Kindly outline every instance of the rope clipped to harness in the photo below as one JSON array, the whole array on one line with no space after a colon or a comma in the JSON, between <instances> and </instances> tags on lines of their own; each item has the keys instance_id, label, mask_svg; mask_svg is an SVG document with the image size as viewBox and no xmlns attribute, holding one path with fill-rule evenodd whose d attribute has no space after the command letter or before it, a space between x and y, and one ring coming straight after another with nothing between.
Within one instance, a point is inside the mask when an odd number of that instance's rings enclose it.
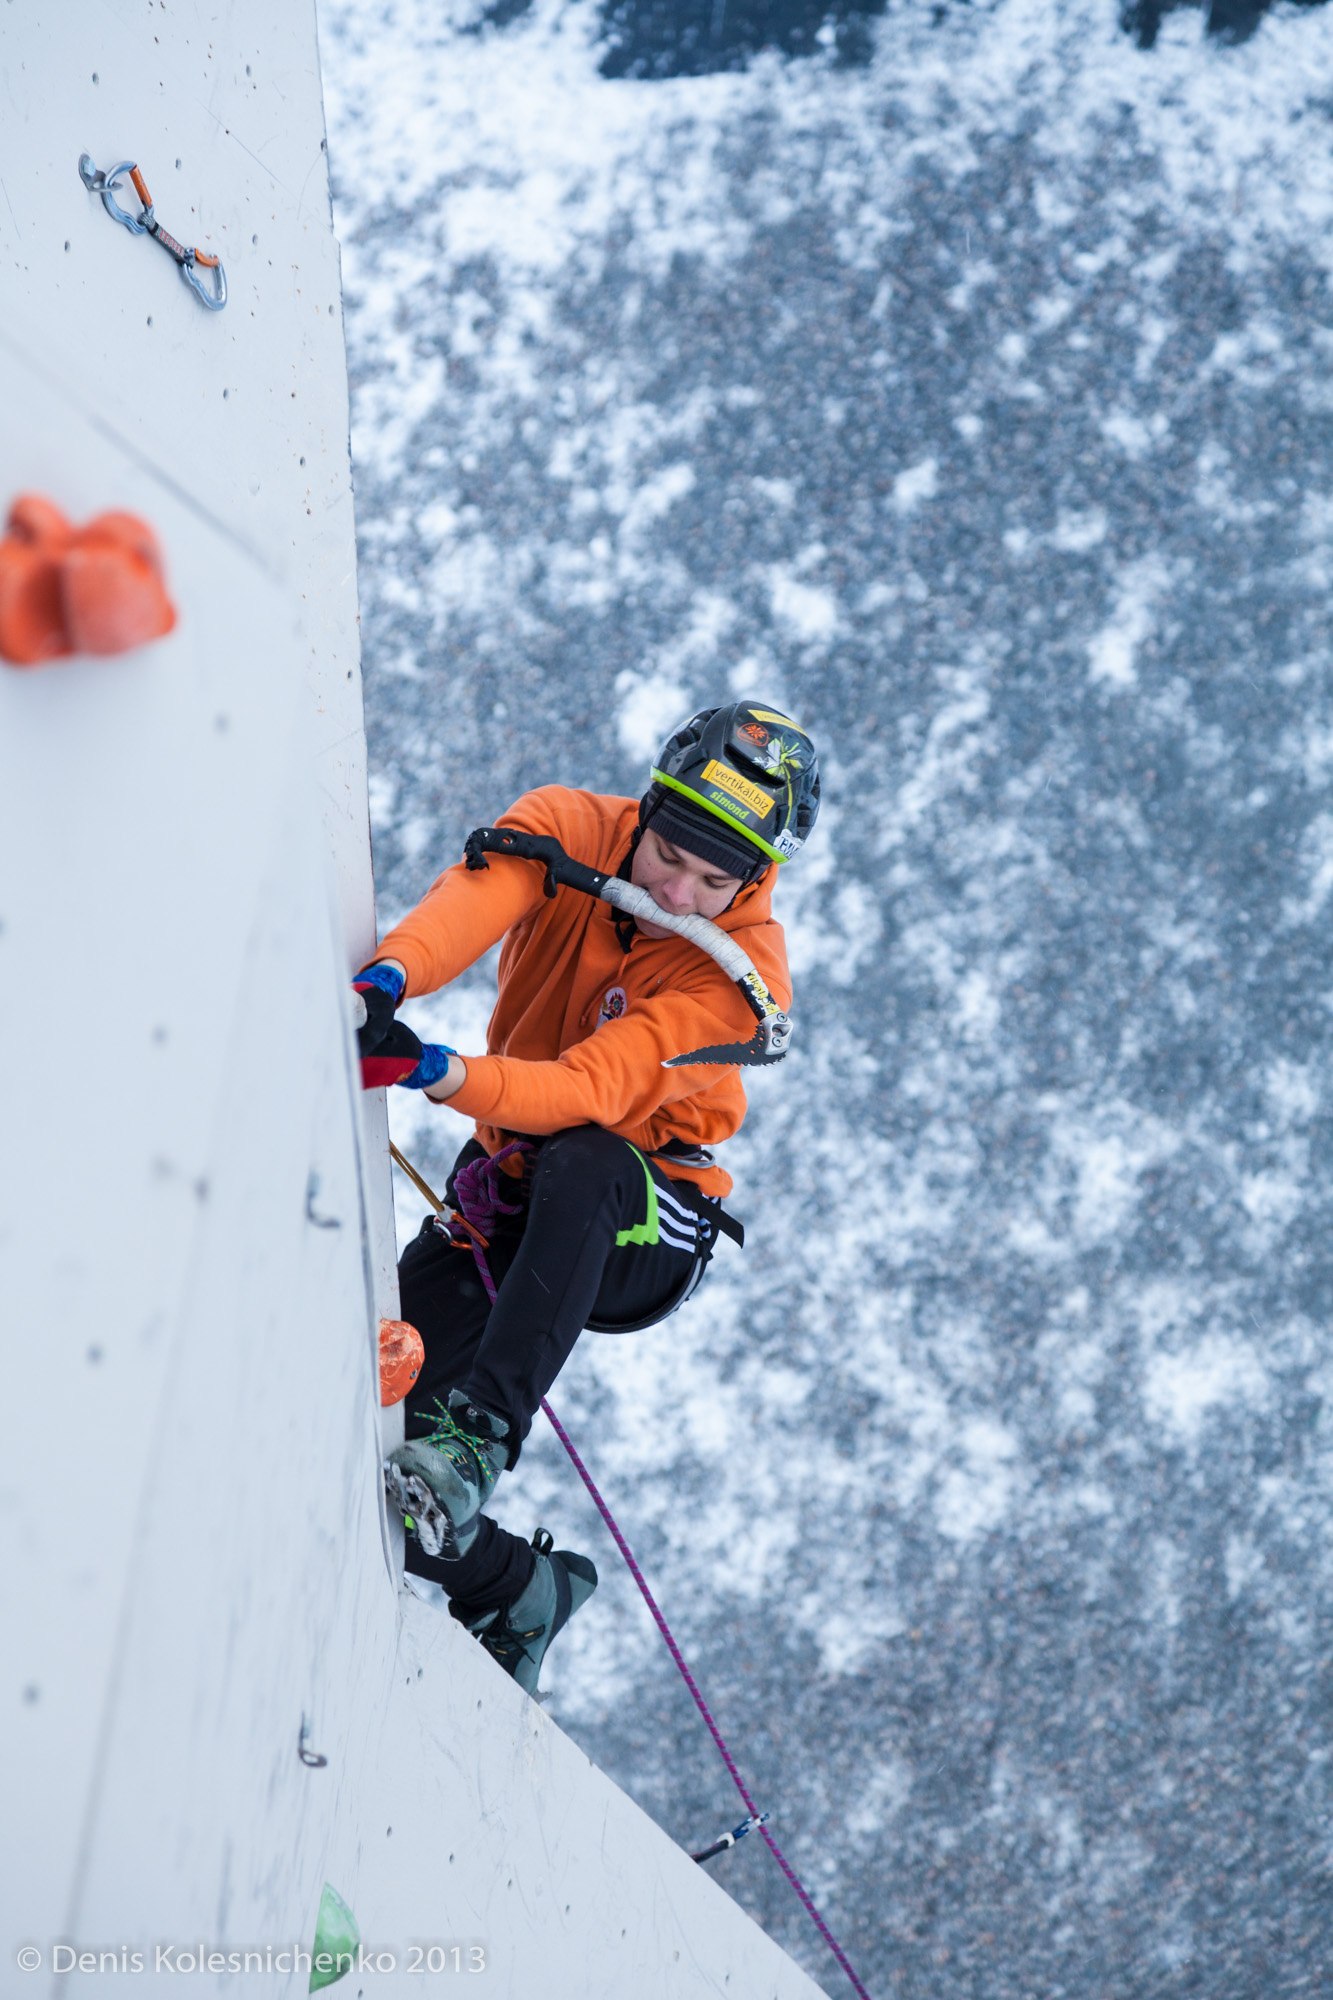
<instances>
[{"instance_id":1,"label":"rope clipped to harness","mask_svg":"<svg viewBox=\"0 0 1333 2000\"><path fill-rule=\"evenodd\" d=\"M485 827L474 830L465 843L464 857L469 870L486 869L490 853L540 862L545 871L545 894L553 898L560 887L569 887L604 901L623 913L679 934L712 957L737 986L759 1025L748 1041L706 1047L665 1059L663 1067L695 1065L768 1065L787 1055L794 1024L770 991L745 950L718 925L699 915L679 916L663 910L643 888L573 860L554 836L536 835L511 828Z\"/></svg>"},{"instance_id":2,"label":"rope clipped to harness","mask_svg":"<svg viewBox=\"0 0 1333 2000\"><path fill-rule=\"evenodd\" d=\"M455 1216L447 1223L441 1214L436 1225L459 1243L460 1233L470 1248L491 1304L496 1302L497 1291L485 1254L497 1222L503 1217L521 1213L523 1202L503 1200L500 1187L509 1180L503 1173L503 1162L516 1155L525 1160L535 1150L528 1141L513 1140L494 1155L475 1159L454 1173Z\"/></svg>"},{"instance_id":3,"label":"rope clipped to harness","mask_svg":"<svg viewBox=\"0 0 1333 2000\"><path fill-rule=\"evenodd\" d=\"M759 1811L686 1660L623 1533L576 1448L547 1399L542 1398L541 1407L579 1475L622 1556L746 1808L746 1821L692 1859L703 1862L735 1844L751 1830L757 1830L806 1912L861 2000L872 2000L866 1987L768 1828L769 1813ZM502 1214L516 1213L522 1203L506 1203L500 1195L501 1161L517 1152L532 1151L528 1142L516 1140L488 1159L479 1159L455 1173L453 1186L458 1219L466 1227L474 1259L490 1300L496 1302L497 1290L485 1256L488 1234ZM438 1225L452 1232L442 1203L392 1141L389 1152L435 1211Z\"/></svg>"}]
</instances>

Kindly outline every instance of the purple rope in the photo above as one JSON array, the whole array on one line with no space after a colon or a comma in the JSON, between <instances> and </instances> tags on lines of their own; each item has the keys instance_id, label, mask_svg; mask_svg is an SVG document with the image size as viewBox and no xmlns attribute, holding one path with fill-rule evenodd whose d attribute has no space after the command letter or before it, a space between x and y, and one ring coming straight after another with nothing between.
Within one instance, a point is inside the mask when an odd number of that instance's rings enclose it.
<instances>
[{"instance_id":1,"label":"purple rope","mask_svg":"<svg viewBox=\"0 0 1333 2000\"><path fill-rule=\"evenodd\" d=\"M627 1542L577 1450L547 1400L543 1399L541 1406L584 1483L626 1563L736 1787L748 1813L758 1820L759 1810L746 1787L734 1759ZM861 2000L871 2000L866 1988L766 1825L756 1827L781 1870Z\"/></svg>"},{"instance_id":2,"label":"purple rope","mask_svg":"<svg viewBox=\"0 0 1333 2000\"><path fill-rule=\"evenodd\" d=\"M532 1150L524 1141L513 1141L491 1157L480 1157L457 1171L454 1182L456 1206L463 1219L484 1237L488 1237L499 1217L520 1213L523 1201L505 1202L500 1195L501 1179L499 1164L516 1153L525 1154ZM484 1245L471 1237L470 1243L482 1280L493 1305L498 1294L485 1257Z\"/></svg>"},{"instance_id":3,"label":"purple rope","mask_svg":"<svg viewBox=\"0 0 1333 2000\"><path fill-rule=\"evenodd\" d=\"M540 1405L592 1498L648 1608L749 1814L758 1821L758 1808L631 1549L577 1449L545 1397ZM456 1173L453 1192L457 1209L471 1231L466 1238L492 1304L498 1296L481 1239L487 1236L500 1216L518 1213L523 1204L501 1199L499 1163L515 1153L532 1150L524 1141L514 1141L489 1159L478 1159ZM861 2000L870 2000L869 1993L767 1826L760 1823L757 1829L782 1872Z\"/></svg>"}]
</instances>

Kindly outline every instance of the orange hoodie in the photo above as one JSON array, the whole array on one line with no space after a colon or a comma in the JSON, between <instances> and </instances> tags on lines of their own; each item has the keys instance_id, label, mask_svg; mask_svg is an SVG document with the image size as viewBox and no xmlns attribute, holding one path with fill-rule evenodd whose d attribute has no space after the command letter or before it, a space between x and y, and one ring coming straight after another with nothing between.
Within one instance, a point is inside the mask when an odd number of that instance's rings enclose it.
<instances>
[{"instance_id":1,"label":"orange hoodie","mask_svg":"<svg viewBox=\"0 0 1333 2000\"><path fill-rule=\"evenodd\" d=\"M546 1135L582 1124L598 1124L652 1154L674 1140L707 1148L729 1137L742 1124L747 1102L737 1066L662 1067L663 1059L714 1044L748 1040L757 1022L733 981L701 949L674 935L655 941L636 930L627 951L620 945L612 906L569 887L547 899L541 864L494 856L483 872L458 864L440 876L414 910L383 939L378 952L405 966L408 997L442 988L502 938L496 1005L489 1025L485 1057L467 1057L467 1081L448 1104L476 1120L479 1139L493 1153L512 1134ZM624 861L637 821L638 801L549 786L526 794L497 823L556 837L573 858L612 876ZM741 892L718 922L744 948L782 1007L791 997L783 932L770 913L773 867ZM731 1178L720 1168L671 1162L667 1171L718 1197L731 1192Z\"/></svg>"}]
</instances>

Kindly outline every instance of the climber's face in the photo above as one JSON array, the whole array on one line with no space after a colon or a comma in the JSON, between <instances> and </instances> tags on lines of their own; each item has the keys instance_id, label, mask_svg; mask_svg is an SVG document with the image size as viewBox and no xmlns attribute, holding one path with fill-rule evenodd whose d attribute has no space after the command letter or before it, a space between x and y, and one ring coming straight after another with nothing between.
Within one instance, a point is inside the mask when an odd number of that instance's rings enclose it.
<instances>
[{"instance_id":1,"label":"climber's face","mask_svg":"<svg viewBox=\"0 0 1333 2000\"><path fill-rule=\"evenodd\" d=\"M722 915L743 885L741 878L728 875L713 864L662 839L650 826L644 832L634 853L630 881L645 889L663 910L677 916L697 915L712 919ZM673 935L666 928L638 919L638 928L652 939Z\"/></svg>"}]
</instances>

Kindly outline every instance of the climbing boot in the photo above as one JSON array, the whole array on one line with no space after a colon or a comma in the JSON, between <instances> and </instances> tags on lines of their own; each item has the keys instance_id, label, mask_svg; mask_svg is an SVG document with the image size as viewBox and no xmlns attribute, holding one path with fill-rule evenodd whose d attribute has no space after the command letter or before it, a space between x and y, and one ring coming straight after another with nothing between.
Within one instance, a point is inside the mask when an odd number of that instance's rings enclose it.
<instances>
[{"instance_id":1,"label":"climbing boot","mask_svg":"<svg viewBox=\"0 0 1333 2000\"><path fill-rule=\"evenodd\" d=\"M451 1559L467 1553L476 1538L478 1517L501 1471L509 1464L508 1425L502 1417L470 1402L463 1391L451 1390L446 1406L438 1402L434 1432L396 1448L385 1463L386 1490L426 1554Z\"/></svg>"},{"instance_id":2,"label":"climbing boot","mask_svg":"<svg viewBox=\"0 0 1333 2000\"><path fill-rule=\"evenodd\" d=\"M461 1604L451 1607L455 1615L527 1694L536 1696L540 1666L552 1641L596 1588L598 1580L594 1564L585 1556L552 1548L552 1537L540 1528L533 1537L535 1556L533 1574L521 1593L509 1605L474 1614Z\"/></svg>"}]
</instances>

